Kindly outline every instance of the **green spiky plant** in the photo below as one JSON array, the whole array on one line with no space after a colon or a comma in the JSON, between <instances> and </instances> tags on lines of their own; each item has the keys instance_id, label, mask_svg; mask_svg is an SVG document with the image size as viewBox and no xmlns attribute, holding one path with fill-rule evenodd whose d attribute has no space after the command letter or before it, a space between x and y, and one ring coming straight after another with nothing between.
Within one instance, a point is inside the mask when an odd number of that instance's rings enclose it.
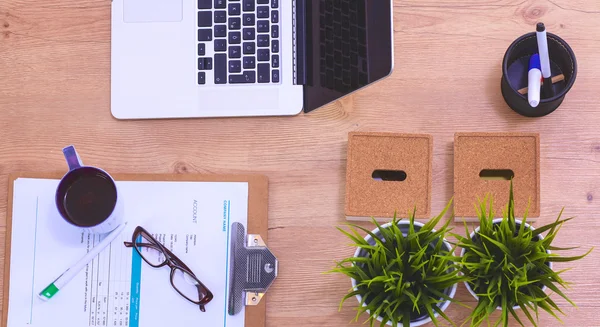
<instances>
[{"instance_id":1,"label":"green spiky plant","mask_svg":"<svg viewBox=\"0 0 600 327\"><path fill-rule=\"evenodd\" d=\"M519 306L529 321L536 327L539 309L546 311L560 321L556 313L564 314L558 306L544 291L546 287L563 298L575 307L575 305L558 287L567 288L568 284L560 276L565 270L553 271L549 264L553 262L568 262L581 259L590 253L592 249L582 256L564 257L547 251L555 251L570 250L574 248L559 248L551 245L563 224L571 219L562 219L562 210L554 222L533 230L526 227L527 212L520 223L515 219L513 189L511 181L509 202L505 208L501 222L494 224L493 198L488 196L476 206L480 228L472 239L465 223L466 236L456 235L459 247L464 248L462 257L453 259L462 263L462 272L470 278L469 286L478 297L478 303L469 316L471 326L476 327L486 322L490 323L490 315L501 307L501 315L494 325L507 327L511 316L523 327L522 323L513 307ZM543 232L548 232L546 236L542 237Z\"/></svg>"},{"instance_id":2,"label":"green spiky plant","mask_svg":"<svg viewBox=\"0 0 600 327\"><path fill-rule=\"evenodd\" d=\"M437 314L454 325L439 307L446 301L455 301L446 294L455 284L466 281L466 277L459 275L459 266L449 259L454 250L449 251L443 247L443 240L449 231L450 218L443 227L436 231L434 229L449 209L450 203L442 212L419 229L415 227L414 211L410 216L407 235L404 235L397 223L401 222L395 216L389 228L384 228L373 218L373 223L379 230L379 236L358 225L350 225L349 231L337 228L361 249L363 255L345 259L339 262L331 272L344 274L356 281L356 288L352 288L343 298L340 304L340 310L346 300L358 295L363 299L357 309L356 321L368 310L370 314L367 321L372 327L378 324L382 326L389 322L394 326L400 324L405 327L410 326L411 320L430 317L435 325L439 325ZM359 234L359 230L371 236L373 240L370 244ZM377 322L377 317L383 318L381 323Z\"/></svg>"}]
</instances>

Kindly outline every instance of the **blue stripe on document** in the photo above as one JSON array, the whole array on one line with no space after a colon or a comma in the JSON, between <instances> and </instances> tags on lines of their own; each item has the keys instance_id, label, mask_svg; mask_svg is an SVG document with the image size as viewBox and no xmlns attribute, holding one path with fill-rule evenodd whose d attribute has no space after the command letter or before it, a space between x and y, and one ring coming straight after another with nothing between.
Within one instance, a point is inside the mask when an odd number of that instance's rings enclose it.
<instances>
[{"instance_id":1,"label":"blue stripe on document","mask_svg":"<svg viewBox=\"0 0 600 327\"><path fill-rule=\"evenodd\" d=\"M139 327L139 317L140 295L141 275L141 271L142 261L141 257L134 247L132 249L132 270L131 279L130 302L130 316L129 327ZM141 243L141 236L139 236L137 241Z\"/></svg>"}]
</instances>

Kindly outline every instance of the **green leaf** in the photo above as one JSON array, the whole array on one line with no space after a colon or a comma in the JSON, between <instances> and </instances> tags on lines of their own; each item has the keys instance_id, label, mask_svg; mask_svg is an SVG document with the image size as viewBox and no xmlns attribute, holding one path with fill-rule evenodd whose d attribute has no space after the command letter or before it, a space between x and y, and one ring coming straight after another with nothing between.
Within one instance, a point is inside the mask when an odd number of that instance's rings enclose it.
<instances>
[{"instance_id":1,"label":"green leaf","mask_svg":"<svg viewBox=\"0 0 600 327\"><path fill-rule=\"evenodd\" d=\"M452 325L452 326L456 327L457 326L437 305L436 305L432 307L434 311L438 313L439 315L440 316Z\"/></svg>"},{"instance_id":2,"label":"green leaf","mask_svg":"<svg viewBox=\"0 0 600 327\"><path fill-rule=\"evenodd\" d=\"M576 304L569 299L559 288L554 285L554 283L545 280L540 282L554 292L560 296L568 302L573 306L576 307Z\"/></svg>"},{"instance_id":3,"label":"green leaf","mask_svg":"<svg viewBox=\"0 0 600 327\"><path fill-rule=\"evenodd\" d=\"M358 290L354 291L353 291L345 295L342 299L339 305L339 311L341 311L343 306L344 302L350 298L351 298L362 293L362 291Z\"/></svg>"},{"instance_id":4,"label":"green leaf","mask_svg":"<svg viewBox=\"0 0 600 327\"><path fill-rule=\"evenodd\" d=\"M368 244L363 238L357 237L342 229L338 227L337 228L338 230L345 235L356 244ZM352 228L351 226L350 228Z\"/></svg>"},{"instance_id":5,"label":"green leaf","mask_svg":"<svg viewBox=\"0 0 600 327\"><path fill-rule=\"evenodd\" d=\"M559 220L562 215L564 209L562 209L558 217L555 222L535 229L533 232L534 237L546 231L550 230L549 234L552 234L556 227L557 227L564 223L573 219L574 218L570 218L563 220Z\"/></svg>"},{"instance_id":6,"label":"green leaf","mask_svg":"<svg viewBox=\"0 0 600 327\"><path fill-rule=\"evenodd\" d=\"M561 257L553 255L549 255L551 256L547 259L547 261L552 262L569 262L579 260L585 257L591 253L594 248L593 248L584 254L579 256L569 257Z\"/></svg>"},{"instance_id":7,"label":"green leaf","mask_svg":"<svg viewBox=\"0 0 600 327\"><path fill-rule=\"evenodd\" d=\"M508 308L508 309L514 319L523 327L525 327L523 323L521 321L514 309L511 307Z\"/></svg>"},{"instance_id":8,"label":"green leaf","mask_svg":"<svg viewBox=\"0 0 600 327\"><path fill-rule=\"evenodd\" d=\"M529 320L531 322L533 326L537 326L537 322L534 319L529 311L526 306L521 306L521 308L524 313Z\"/></svg>"},{"instance_id":9,"label":"green leaf","mask_svg":"<svg viewBox=\"0 0 600 327\"><path fill-rule=\"evenodd\" d=\"M506 246L495 240L483 234L478 234L502 250L504 255L506 255L509 259L514 260L511 254L511 251Z\"/></svg>"},{"instance_id":10,"label":"green leaf","mask_svg":"<svg viewBox=\"0 0 600 327\"><path fill-rule=\"evenodd\" d=\"M565 248L550 246L548 246L548 250L555 251L566 251L571 250L578 249L581 247L569 247Z\"/></svg>"}]
</instances>

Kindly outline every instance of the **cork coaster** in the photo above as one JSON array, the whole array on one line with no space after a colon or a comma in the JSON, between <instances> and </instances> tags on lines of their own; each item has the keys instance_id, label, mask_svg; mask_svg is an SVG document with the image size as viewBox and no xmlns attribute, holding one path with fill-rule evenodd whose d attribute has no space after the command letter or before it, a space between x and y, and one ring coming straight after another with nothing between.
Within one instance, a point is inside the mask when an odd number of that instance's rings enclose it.
<instances>
[{"instance_id":1,"label":"cork coaster","mask_svg":"<svg viewBox=\"0 0 600 327\"><path fill-rule=\"evenodd\" d=\"M429 217L430 213L432 170L433 144L432 136L416 134L374 133L352 132L349 134L348 147L345 214L348 220L368 220L372 217L382 220L391 219L396 211L399 217L405 217L416 208L416 217L421 218Z\"/></svg>"},{"instance_id":2,"label":"cork coaster","mask_svg":"<svg viewBox=\"0 0 600 327\"><path fill-rule=\"evenodd\" d=\"M496 216L501 217L502 211L508 202L511 176L513 180L515 203L515 215L520 218L528 208L528 217L540 217L540 139L538 133L456 133L454 147L454 208L456 220L474 221L476 216L475 204L489 193L493 196Z\"/></svg>"}]
</instances>

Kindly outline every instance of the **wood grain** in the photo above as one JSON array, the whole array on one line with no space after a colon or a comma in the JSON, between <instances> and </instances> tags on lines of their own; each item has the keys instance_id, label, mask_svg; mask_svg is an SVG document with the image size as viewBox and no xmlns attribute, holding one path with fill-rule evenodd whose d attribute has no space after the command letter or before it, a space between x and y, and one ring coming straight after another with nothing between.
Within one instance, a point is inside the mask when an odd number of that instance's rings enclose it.
<instances>
[{"instance_id":1,"label":"wood grain","mask_svg":"<svg viewBox=\"0 0 600 327\"><path fill-rule=\"evenodd\" d=\"M228 173L253 172L267 175L270 180L269 214L270 244L281 260L281 276L268 295L267 326L347 326L353 316L351 301L338 313L338 302L351 285L344 277L322 274L336 261L354 252L334 227L343 224L346 142L349 131L379 131L433 134L434 142L432 211L438 213L453 193L452 145L454 132L539 132L541 136L541 217L537 224L549 223L564 205L566 215L578 217L563 228L556 242L562 246L582 245L581 251L599 245L600 225L600 92L600 39L600 1L588 0L395 0L395 72L387 79L313 113L296 117L188 120L135 121L121 122L111 117L109 109L110 35L110 0L66 0L56 1L0 0L0 243L5 240L7 174L20 171L58 171L66 169L60 150L67 144L76 144L85 162L102 167L113 173ZM543 20L550 31L563 37L575 50L580 68L577 81L560 109L546 118L524 118L509 110L500 93L501 61L507 47L516 37L531 31L538 20ZM575 284L567 293L579 306L578 310L565 306L564 326L600 326L596 314L600 284L600 251L596 250L564 275ZM468 310L452 304L447 313L460 320L468 315ZM562 326L546 314L540 315L540 327ZM458 298L471 300L461 284Z\"/></svg>"}]
</instances>

